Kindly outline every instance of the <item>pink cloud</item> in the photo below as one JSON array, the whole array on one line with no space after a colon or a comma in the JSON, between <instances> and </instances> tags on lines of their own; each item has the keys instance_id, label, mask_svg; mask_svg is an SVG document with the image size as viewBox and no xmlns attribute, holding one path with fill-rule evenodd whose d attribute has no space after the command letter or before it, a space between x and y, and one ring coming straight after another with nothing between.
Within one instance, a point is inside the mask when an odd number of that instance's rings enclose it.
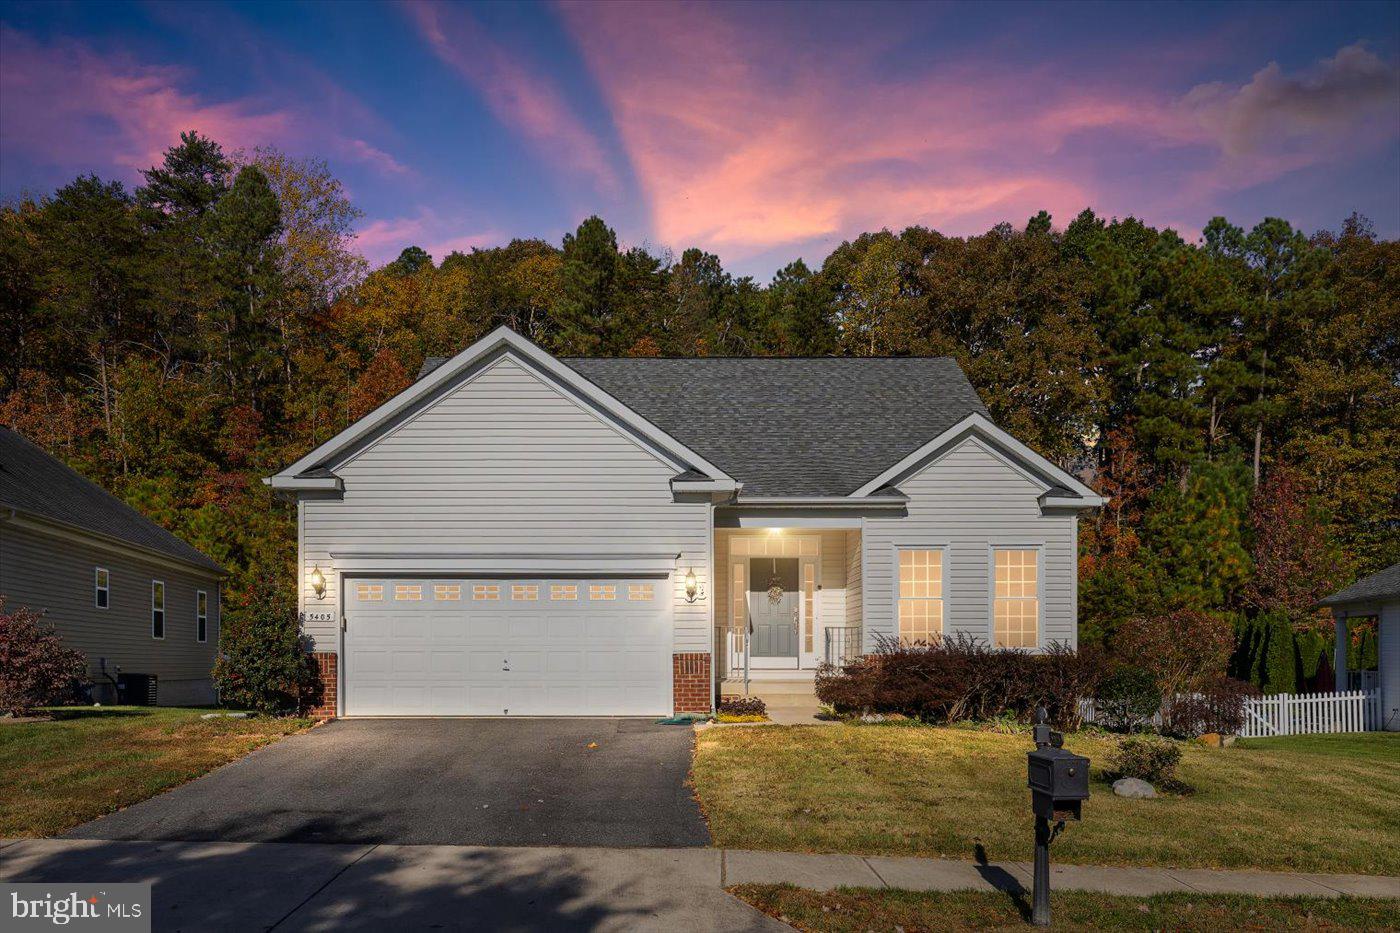
<instances>
[{"instance_id":1,"label":"pink cloud","mask_svg":"<svg viewBox=\"0 0 1400 933\"><path fill-rule=\"evenodd\" d=\"M740 259L787 247L830 242L867 230L921 223L952 233L980 232L999 220L1022 220L1044 207L1063 224L1081 209L1178 217L1200 210L1223 188L1238 189L1326 157L1321 148L1308 145L1282 155L1245 152L1238 141L1264 121L1318 125L1334 100L1364 87L1369 104L1394 102L1381 85L1395 73L1374 59L1347 53L1307 82L1262 72L1245 88L1213 86L1181 99L1158 74L1150 86L1130 79L1089 81L1045 67L1008 70L999 56L933 57L919 70L886 68L886 52L901 40L896 31L862 33L859 43L795 42L789 24L737 20L743 8L668 4L586 4L564 0L560 11L606 101L649 207L656 236L676 246L696 245ZM1136 171L1103 172L1095 162L1108 157L1137 165ZM1198 199L1187 210L1182 196Z\"/></svg>"},{"instance_id":2,"label":"pink cloud","mask_svg":"<svg viewBox=\"0 0 1400 933\"><path fill-rule=\"evenodd\" d=\"M617 193L620 181L600 141L571 110L567 101L543 73L535 71L489 37L467 10L417 0L404 7L425 41L439 59L459 73L479 94L497 120L520 133L538 153L566 170L586 176L604 193Z\"/></svg>"},{"instance_id":3,"label":"pink cloud","mask_svg":"<svg viewBox=\"0 0 1400 933\"><path fill-rule=\"evenodd\" d=\"M183 88L190 76L178 68L141 62L125 53L100 53L76 40L59 40L47 45L16 29L0 26L0 125L6 126L5 149L70 170L89 170L109 164L126 170L133 180L139 171L159 162L166 148L178 140L179 132L194 129L221 142L227 152L266 144L302 148L327 144L344 158L369 165L383 174L402 175L410 171L390 154L362 139L344 137L307 107L275 106L255 96L213 102Z\"/></svg>"},{"instance_id":4,"label":"pink cloud","mask_svg":"<svg viewBox=\"0 0 1400 933\"><path fill-rule=\"evenodd\" d=\"M397 258L404 248L416 245L427 251L435 262L440 262L452 252L468 252L474 248L482 248L506 242L507 237L498 231L490 229L464 234L458 231L471 224L460 218L448 218L429 208L420 208L414 215L379 219L366 224L355 237L355 248L375 267Z\"/></svg>"}]
</instances>

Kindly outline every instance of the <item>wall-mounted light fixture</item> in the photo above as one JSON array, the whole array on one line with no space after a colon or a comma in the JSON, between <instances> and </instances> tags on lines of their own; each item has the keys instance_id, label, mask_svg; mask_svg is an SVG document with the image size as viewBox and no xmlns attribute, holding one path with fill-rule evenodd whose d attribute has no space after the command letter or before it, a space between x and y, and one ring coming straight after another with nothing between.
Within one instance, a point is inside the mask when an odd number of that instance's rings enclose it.
<instances>
[{"instance_id":1,"label":"wall-mounted light fixture","mask_svg":"<svg viewBox=\"0 0 1400 933\"><path fill-rule=\"evenodd\" d=\"M693 567L687 570L684 578L685 596L687 603L694 603L698 600L704 598L704 592L699 586Z\"/></svg>"},{"instance_id":2,"label":"wall-mounted light fixture","mask_svg":"<svg viewBox=\"0 0 1400 933\"><path fill-rule=\"evenodd\" d=\"M317 564L309 576L309 581L318 600L324 598L326 591L326 580L324 575Z\"/></svg>"}]
</instances>

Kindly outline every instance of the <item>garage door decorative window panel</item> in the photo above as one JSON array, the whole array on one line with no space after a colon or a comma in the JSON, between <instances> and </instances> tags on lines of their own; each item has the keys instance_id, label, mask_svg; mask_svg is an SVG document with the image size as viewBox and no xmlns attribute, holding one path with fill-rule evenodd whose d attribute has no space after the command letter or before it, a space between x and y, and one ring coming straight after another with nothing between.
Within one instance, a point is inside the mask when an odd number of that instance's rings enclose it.
<instances>
[{"instance_id":1,"label":"garage door decorative window panel","mask_svg":"<svg viewBox=\"0 0 1400 933\"><path fill-rule=\"evenodd\" d=\"M344 715L356 716L449 715L660 715L672 712L672 631L671 602L657 595L665 590L649 580L409 581L384 579L362 581L349 589L345 635ZM373 594L417 586L435 598L384 601ZM453 594L467 586L474 598L463 601ZM580 589L587 590L588 599L578 599Z\"/></svg>"}]
</instances>

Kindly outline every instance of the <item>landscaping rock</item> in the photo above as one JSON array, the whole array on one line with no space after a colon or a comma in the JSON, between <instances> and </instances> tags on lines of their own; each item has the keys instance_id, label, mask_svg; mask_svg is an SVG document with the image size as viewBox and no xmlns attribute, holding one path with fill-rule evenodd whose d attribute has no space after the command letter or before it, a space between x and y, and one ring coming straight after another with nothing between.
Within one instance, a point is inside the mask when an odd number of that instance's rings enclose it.
<instances>
[{"instance_id":1,"label":"landscaping rock","mask_svg":"<svg viewBox=\"0 0 1400 933\"><path fill-rule=\"evenodd\" d=\"M882 714L865 713L860 717L860 721L864 723L883 723L887 721L887 717Z\"/></svg>"},{"instance_id":2,"label":"landscaping rock","mask_svg":"<svg viewBox=\"0 0 1400 933\"><path fill-rule=\"evenodd\" d=\"M1112 784L1115 795L1133 799L1147 799L1154 798L1158 795L1152 785L1146 781L1136 778L1121 778Z\"/></svg>"},{"instance_id":3,"label":"landscaping rock","mask_svg":"<svg viewBox=\"0 0 1400 933\"><path fill-rule=\"evenodd\" d=\"M1222 743L1222 738L1219 733L1210 732L1201 735L1195 740L1200 744L1210 747L1221 747Z\"/></svg>"}]
</instances>

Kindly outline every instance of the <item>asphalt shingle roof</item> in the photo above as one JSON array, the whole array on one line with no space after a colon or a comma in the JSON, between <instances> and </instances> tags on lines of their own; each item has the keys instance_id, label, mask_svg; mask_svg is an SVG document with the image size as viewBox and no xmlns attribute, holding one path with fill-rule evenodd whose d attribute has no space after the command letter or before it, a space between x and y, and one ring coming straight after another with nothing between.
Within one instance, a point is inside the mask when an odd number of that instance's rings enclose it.
<instances>
[{"instance_id":1,"label":"asphalt shingle roof","mask_svg":"<svg viewBox=\"0 0 1400 933\"><path fill-rule=\"evenodd\" d=\"M742 483L745 496L842 496L850 493L969 414L988 412L955 360L945 357L905 358L565 358L561 361ZM445 360L429 357L418 374L421 379Z\"/></svg>"},{"instance_id":2,"label":"asphalt shingle roof","mask_svg":"<svg viewBox=\"0 0 1400 933\"><path fill-rule=\"evenodd\" d=\"M1340 605L1350 603L1377 601L1383 599L1400 598L1400 562L1385 569L1361 579L1344 589L1319 601L1324 605Z\"/></svg>"},{"instance_id":3,"label":"asphalt shingle roof","mask_svg":"<svg viewBox=\"0 0 1400 933\"><path fill-rule=\"evenodd\" d=\"M77 529L128 542L221 573L225 571L216 562L67 466L9 428L0 425L0 506L58 522Z\"/></svg>"}]
</instances>

